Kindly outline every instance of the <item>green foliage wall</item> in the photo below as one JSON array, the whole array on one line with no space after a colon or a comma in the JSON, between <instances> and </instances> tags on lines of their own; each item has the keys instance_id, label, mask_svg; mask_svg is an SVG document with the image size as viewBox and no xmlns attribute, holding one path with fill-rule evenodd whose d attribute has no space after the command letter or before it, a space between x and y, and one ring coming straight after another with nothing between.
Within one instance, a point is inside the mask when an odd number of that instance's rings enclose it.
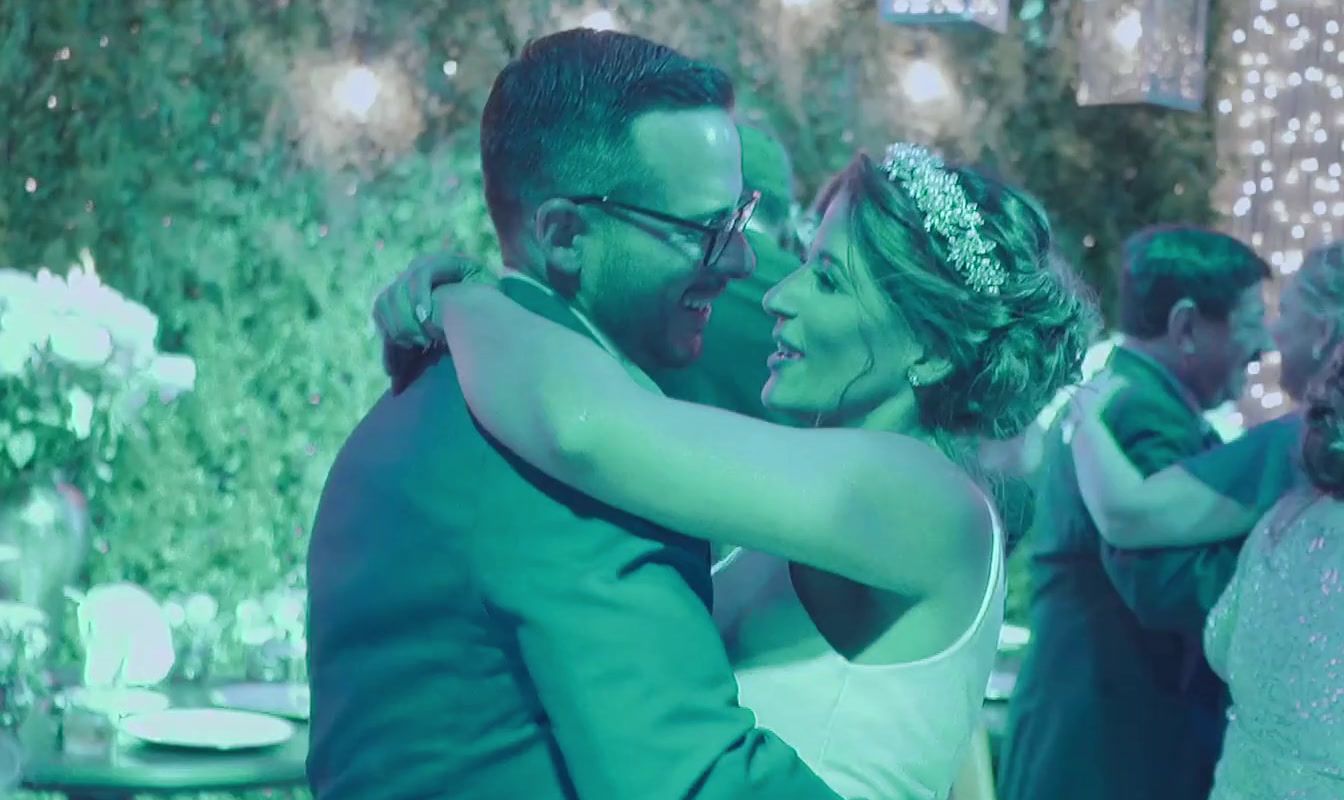
<instances>
[{"instance_id":1,"label":"green foliage wall","mask_svg":"<svg viewBox=\"0 0 1344 800\"><path fill-rule=\"evenodd\" d=\"M383 387L368 309L375 289L415 255L445 245L494 258L482 202L473 126L495 73L527 38L575 23L583 9L563 2L456 0L434 3L260 0L71 0L40 2L0 1L0 145L0 266L65 268L81 247L90 247L107 282L146 304L163 318L162 350L195 356L200 374L195 393L148 418L145 437L126 446L112 483L94 497L99 534L91 578L138 580L156 593L205 589L229 601L275 584L302 562L307 530L326 470L347 433ZM1214 172L1211 117L1131 108L1077 108L1073 99L1076 54L1063 0L1006 34L919 31L876 24L872 2L841 0L783 11L776 0L709 0L676 4L632 0L615 7L628 28L720 62L739 78L746 110L778 130L794 152L803 188L810 191L860 146L876 149L895 137L933 140L957 155L989 163L1037 192L1056 215L1068 250L1103 291L1120 237L1157 220L1207 220ZM322 81L340 62L358 58L399 69L406 103L400 116L364 126L331 117ZM896 81L901 61L919 53L945 60L956 77L962 101L933 114L902 99Z\"/></svg>"}]
</instances>

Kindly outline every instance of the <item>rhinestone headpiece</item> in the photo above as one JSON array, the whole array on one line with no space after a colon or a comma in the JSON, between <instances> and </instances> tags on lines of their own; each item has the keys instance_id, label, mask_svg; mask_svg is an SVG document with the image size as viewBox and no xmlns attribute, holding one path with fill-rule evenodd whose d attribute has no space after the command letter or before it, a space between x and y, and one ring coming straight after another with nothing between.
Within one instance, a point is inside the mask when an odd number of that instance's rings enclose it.
<instances>
[{"instance_id":1,"label":"rhinestone headpiece","mask_svg":"<svg viewBox=\"0 0 1344 800\"><path fill-rule=\"evenodd\" d=\"M902 184L924 216L924 229L946 239L949 249L949 261L971 290L984 295L997 295L1006 278L1005 270L993 255L995 245L980 234L983 219L977 206L969 199L953 174L946 170L942 160L924 147L907 143L894 143L888 147L881 167L891 181Z\"/></svg>"}]
</instances>

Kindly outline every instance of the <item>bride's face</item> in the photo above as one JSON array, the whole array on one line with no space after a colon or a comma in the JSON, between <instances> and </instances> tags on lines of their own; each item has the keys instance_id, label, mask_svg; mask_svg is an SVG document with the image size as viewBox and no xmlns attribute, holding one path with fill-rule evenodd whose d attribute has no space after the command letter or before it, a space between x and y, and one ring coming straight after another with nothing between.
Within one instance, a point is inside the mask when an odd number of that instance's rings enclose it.
<instances>
[{"instance_id":1,"label":"bride's face","mask_svg":"<svg viewBox=\"0 0 1344 800\"><path fill-rule=\"evenodd\" d=\"M875 280L862 254L850 242L848 197L842 194L830 206L803 265L773 288L765 297L765 310L776 319L774 335L778 350L768 360L770 375L762 394L763 403L770 408L806 418L825 417L837 425L866 414L898 393L909 390L907 371L921 353L909 328Z\"/></svg>"}]
</instances>

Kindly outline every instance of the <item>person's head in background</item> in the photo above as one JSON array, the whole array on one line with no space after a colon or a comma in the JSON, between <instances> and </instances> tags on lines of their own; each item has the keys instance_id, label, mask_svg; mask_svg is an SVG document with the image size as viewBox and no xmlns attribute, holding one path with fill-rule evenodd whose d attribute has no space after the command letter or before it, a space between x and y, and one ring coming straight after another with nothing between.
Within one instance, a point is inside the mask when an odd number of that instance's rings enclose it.
<instances>
[{"instance_id":1,"label":"person's head in background","mask_svg":"<svg viewBox=\"0 0 1344 800\"><path fill-rule=\"evenodd\" d=\"M1271 275L1268 266L1249 246L1223 233L1192 226L1154 226L1126 239L1120 293L1120 330L1126 338L1126 345L1145 353L1162 363L1191 393L1203 410L1213 409L1242 395L1248 366L1268 348L1262 283Z\"/></svg>"},{"instance_id":2,"label":"person's head in background","mask_svg":"<svg viewBox=\"0 0 1344 800\"><path fill-rule=\"evenodd\" d=\"M751 199L743 196L740 141L732 114L734 95L730 79L719 69L642 38L617 32L575 29L533 40L496 78L482 115L481 144L485 196L506 265L547 283L604 332L626 356L643 368L684 366L698 357L711 303L731 280L748 275L755 264L741 234L752 211Z\"/></svg>"},{"instance_id":3,"label":"person's head in background","mask_svg":"<svg viewBox=\"0 0 1344 800\"><path fill-rule=\"evenodd\" d=\"M1301 399L1313 377L1321 370L1335 346L1344 340L1344 241L1337 241L1312 250L1306 256L1299 270L1286 281L1280 296L1279 316L1271 327L1272 336L1281 356L1281 386L1290 397Z\"/></svg>"},{"instance_id":4,"label":"person's head in background","mask_svg":"<svg viewBox=\"0 0 1344 800\"><path fill-rule=\"evenodd\" d=\"M1344 343L1335 348L1332 355L1314 378L1306 395L1306 428L1303 439L1303 465L1312 484L1321 491L1344 501Z\"/></svg>"},{"instance_id":5,"label":"person's head in background","mask_svg":"<svg viewBox=\"0 0 1344 800\"><path fill-rule=\"evenodd\" d=\"M759 192L759 200L745 231L746 239L756 259L756 269L748 291L754 294L763 287L771 286L797 268L800 258L792 246L795 235L793 208L795 180L791 158L782 142L769 131L750 122L739 122L738 130L742 145L742 163L744 191Z\"/></svg>"},{"instance_id":6,"label":"person's head in background","mask_svg":"<svg viewBox=\"0 0 1344 800\"><path fill-rule=\"evenodd\" d=\"M738 129L742 150L742 169L745 190L760 192L760 199L746 229L783 247L792 237L792 206L794 201L795 183L792 161L783 143L772 133L752 122L739 121Z\"/></svg>"},{"instance_id":7,"label":"person's head in background","mask_svg":"<svg viewBox=\"0 0 1344 800\"><path fill-rule=\"evenodd\" d=\"M802 257L806 256L828 207L845 186L847 169L834 174L818 189L809 205L800 211L794 226L792 245L794 250Z\"/></svg>"}]
</instances>

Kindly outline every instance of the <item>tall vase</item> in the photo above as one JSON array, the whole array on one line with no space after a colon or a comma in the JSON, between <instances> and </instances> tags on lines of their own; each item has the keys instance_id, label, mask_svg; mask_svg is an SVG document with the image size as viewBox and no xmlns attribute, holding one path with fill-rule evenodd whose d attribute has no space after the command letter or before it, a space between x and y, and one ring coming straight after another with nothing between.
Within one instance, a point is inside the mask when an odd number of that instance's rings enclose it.
<instances>
[{"instance_id":1,"label":"tall vase","mask_svg":"<svg viewBox=\"0 0 1344 800\"><path fill-rule=\"evenodd\" d=\"M48 618L41 610L25 604L5 601L0 603L0 733L15 733L45 694L45 657L49 649Z\"/></svg>"},{"instance_id":2,"label":"tall vase","mask_svg":"<svg viewBox=\"0 0 1344 800\"><path fill-rule=\"evenodd\" d=\"M84 558L86 514L50 473L26 473L21 483L0 487L0 731L15 732L29 714L47 699L49 645L67 608L61 590L74 580Z\"/></svg>"},{"instance_id":3,"label":"tall vase","mask_svg":"<svg viewBox=\"0 0 1344 800\"><path fill-rule=\"evenodd\" d=\"M88 516L82 494L50 473L29 473L20 484L0 488L0 600L10 600L41 609L53 621L59 619L64 609L62 590L76 580L83 565L87 550Z\"/></svg>"},{"instance_id":4,"label":"tall vase","mask_svg":"<svg viewBox=\"0 0 1344 800\"><path fill-rule=\"evenodd\" d=\"M24 767L23 760L23 748L17 734L7 731L0 731L0 797L11 797L18 791L21 782Z\"/></svg>"},{"instance_id":5,"label":"tall vase","mask_svg":"<svg viewBox=\"0 0 1344 800\"><path fill-rule=\"evenodd\" d=\"M24 674L27 670L13 669L0 674L0 733L15 734L38 704L38 691L34 687L35 677Z\"/></svg>"}]
</instances>

